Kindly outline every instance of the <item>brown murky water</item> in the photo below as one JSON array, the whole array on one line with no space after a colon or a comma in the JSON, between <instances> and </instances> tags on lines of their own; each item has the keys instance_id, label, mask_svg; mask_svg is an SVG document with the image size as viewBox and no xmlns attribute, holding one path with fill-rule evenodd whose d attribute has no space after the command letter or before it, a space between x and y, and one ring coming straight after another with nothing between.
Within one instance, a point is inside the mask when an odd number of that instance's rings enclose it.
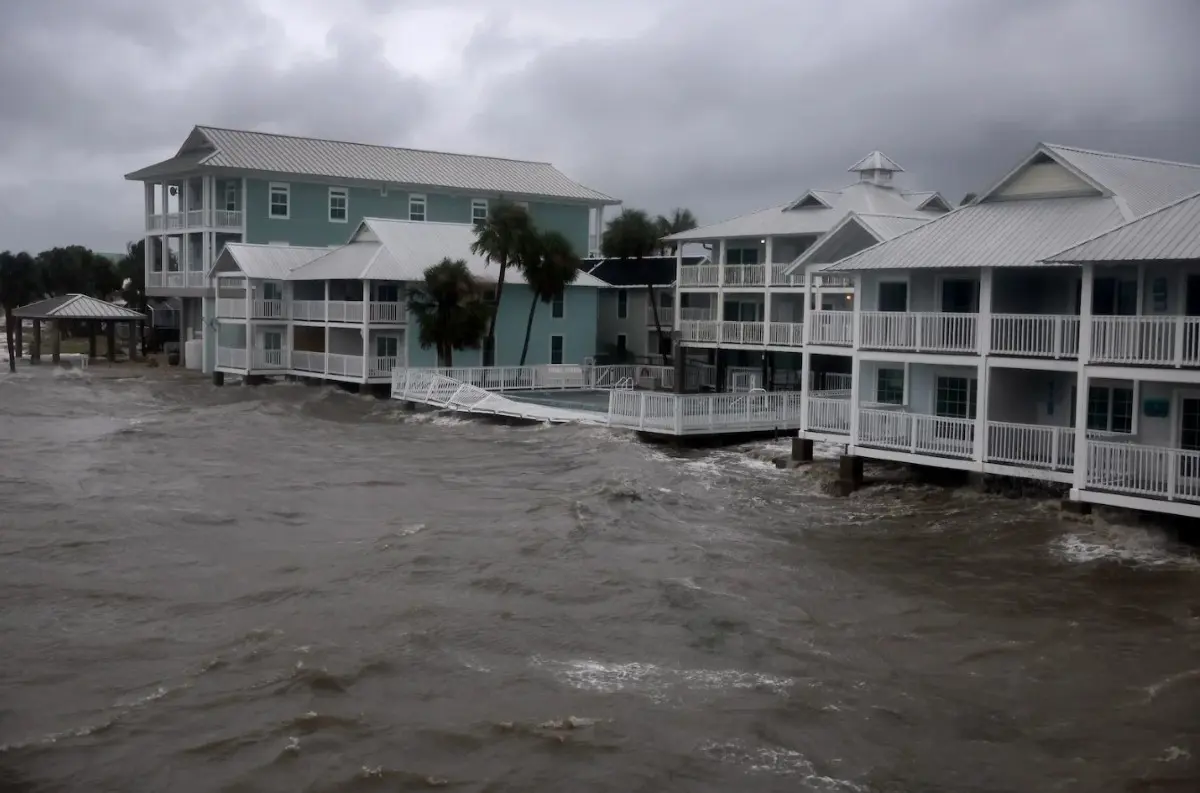
<instances>
[{"instance_id":1,"label":"brown murky water","mask_svg":"<svg viewBox=\"0 0 1200 793\"><path fill-rule=\"evenodd\" d=\"M820 472L778 472L754 458L754 448L673 456L595 427L515 428L404 414L392 403L302 385L219 389L165 370L131 370L122 378L97 366L90 374L25 369L0 384L0 791L541 791L1200 791L1200 564L1149 531L1108 522L1066 522L1052 505L909 487L874 488L846 500L823 496Z\"/></svg>"}]
</instances>

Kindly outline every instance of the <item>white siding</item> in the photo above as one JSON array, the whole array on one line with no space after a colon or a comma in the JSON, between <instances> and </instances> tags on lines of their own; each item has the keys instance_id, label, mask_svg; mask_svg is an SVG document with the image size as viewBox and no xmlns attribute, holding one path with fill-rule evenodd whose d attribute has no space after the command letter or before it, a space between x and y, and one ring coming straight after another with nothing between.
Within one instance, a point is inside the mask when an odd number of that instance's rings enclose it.
<instances>
[{"instance_id":1,"label":"white siding","mask_svg":"<svg viewBox=\"0 0 1200 793\"><path fill-rule=\"evenodd\" d=\"M1096 193L1095 189L1057 163L1050 162L1029 165L1019 172L994 195L998 198L1011 198L1056 195L1075 195L1083 193Z\"/></svg>"}]
</instances>

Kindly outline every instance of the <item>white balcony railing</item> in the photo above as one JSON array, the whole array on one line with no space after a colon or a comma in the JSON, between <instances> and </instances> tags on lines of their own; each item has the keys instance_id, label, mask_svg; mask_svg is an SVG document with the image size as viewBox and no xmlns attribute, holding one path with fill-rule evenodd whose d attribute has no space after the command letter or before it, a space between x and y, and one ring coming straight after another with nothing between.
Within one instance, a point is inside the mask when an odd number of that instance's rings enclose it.
<instances>
[{"instance_id":1,"label":"white balcony railing","mask_svg":"<svg viewBox=\"0 0 1200 793\"><path fill-rule=\"evenodd\" d=\"M721 323L715 320L680 320L680 340L701 343L716 343L720 341L720 327Z\"/></svg>"},{"instance_id":2,"label":"white balcony railing","mask_svg":"<svg viewBox=\"0 0 1200 793\"><path fill-rule=\"evenodd\" d=\"M326 314L326 305L324 300L293 300L290 307L292 319L299 321L309 321L324 322Z\"/></svg>"},{"instance_id":3,"label":"white balcony railing","mask_svg":"<svg viewBox=\"0 0 1200 793\"><path fill-rule=\"evenodd\" d=\"M1200 502L1200 452L1188 450L1095 440L1087 440L1087 453L1086 488L1160 499Z\"/></svg>"},{"instance_id":4,"label":"white balcony railing","mask_svg":"<svg viewBox=\"0 0 1200 793\"><path fill-rule=\"evenodd\" d=\"M952 418L890 410L860 408L859 444L863 445L927 455L960 458L972 458L974 451L974 421L968 419Z\"/></svg>"},{"instance_id":5,"label":"white balcony railing","mask_svg":"<svg viewBox=\"0 0 1200 793\"><path fill-rule=\"evenodd\" d=\"M1195 366L1200 364L1200 317L1176 316L1103 316L1092 318L1092 362L1131 365Z\"/></svg>"},{"instance_id":6,"label":"white balcony railing","mask_svg":"<svg viewBox=\"0 0 1200 793\"><path fill-rule=\"evenodd\" d=\"M683 287L696 286L718 286L720 277L720 265L694 265L681 267L678 285Z\"/></svg>"},{"instance_id":7,"label":"white balcony railing","mask_svg":"<svg viewBox=\"0 0 1200 793\"><path fill-rule=\"evenodd\" d=\"M841 346L850 346L853 342L853 311L815 311L811 313L810 328L810 343L816 345Z\"/></svg>"},{"instance_id":8,"label":"white balcony railing","mask_svg":"<svg viewBox=\"0 0 1200 793\"><path fill-rule=\"evenodd\" d=\"M285 350L279 349L255 349L253 355L253 368L256 370L285 369L289 367L289 356Z\"/></svg>"},{"instance_id":9,"label":"white balcony railing","mask_svg":"<svg viewBox=\"0 0 1200 793\"><path fill-rule=\"evenodd\" d=\"M217 346L216 366L221 367L243 370L247 369L247 352L245 348L236 348Z\"/></svg>"},{"instance_id":10,"label":"white balcony railing","mask_svg":"<svg viewBox=\"0 0 1200 793\"><path fill-rule=\"evenodd\" d=\"M1075 315L1005 314L993 314L991 322L991 352L995 354L1028 357L1074 358L1078 356L1080 319Z\"/></svg>"},{"instance_id":11,"label":"white balcony railing","mask_svg":"<svg viewBox=\"0 0 1200 793\"><path fill-rule=\"evenodd\" d=\"M398 358L394 356L375 356L369 360L368 378L376 378L391 377L392 371L398 366Z\"/></svg>"},{"instance_id":12,"label":"white balcony railing","mask_svg":"<svg viewBox=\"0 0 1200 793\"><path fill-rule=\"evenodd\" d=\"M242 227L242 211L224 210L213 210L213 220L211 224L214 228L239 229Z\"/></svg>"},{"instance_id":13,"label":"white balcony railing","mask_svg":"<svg viewBox=\"0 0 1200 793\"><path fill-rule=\"evenodd\" d=\"M285 317L285 308L284 301L276 299L256 299L252 301L252 314L254 319L281 319Z\"/></svg>"},{"instance_id":14,"label":"white balcony railing","mask_svg":"<svg viewBox=\"0 0 1200 793\"><path fill-rule=\"evenodd\" d=\"M292 350L290 354L291 362L291 370L298 371L316 373L325 373L325 353L300 350Z\"/></svg>"},{"instance_id":15,"label":"white balcony railing","mask_svg":"<svg viewBox=\"0 0 1200 793\"><path fill-rule=\"evenodd\" d=\"M901 312L861 312L860 317L859 346L864 349L897 350L954 353L977 353L978 343L977 328L978 314L938 312L913 313Z\"/></svg>"},{"instance_id":16,"label":"white balcony railing","mask_svg":"<svg viewBox=\"0 0 1200 793\"><path fill-rule=\"evenodd\" d=\"M712 321L716 319L716 312L715 308L698 307L684 307L680 309L680 321Z\"/></svg>"},{"instance_id":17,"label":"white balcony railing","mask_svg":"<svg viewBox=\"0 0 1200 793\"><path fill-rule=\"evenodd\" d=\"M192 209L185 212L180 212L151 214L146 216L146 231L166 231L207 228L228 229L242 229L242 215L241 211Z\"/></svg>"},{"instance_id":18,"label":"white balcony railing","mask_svg":"<svg viewBox=\"0 0 1200 793\"><path fill-rule=\"evenodd\" d=\"M364 316L364 303L360 301L328 301L327 305L328 321L332 322L362 324Z\"/></svg>"},{"instance_id":19,"label":"white balcony railing","mask_svg":"<svg viewBox=\"0 0 1200 793\"><path fill-rule=\"evenodd\" d=\"M657 309L658 322L664 329L668 329L674 326L675 311L674 307L667 307L659 306ZM645 321L648 327L655 327L655 318L654 307L647 303L645 315Z\"/></svg>"},{"instance_id":20,"label":"white balcony railing","mask_svg":"<svg viewBox=\"0 0 1200 793\"><path fill-rule=\"evenodd\" d=\"M217 318L246 319L246 302L244 298L217 298L216 305Z\"/></svg>"},{"instance_id":21,"label":"white balcony railing","mask_svg":"<svg viewBox=\"0 0 1200 793\"><path fill-rule=\"evenodd\" d=\"M728 286L738 287L751 286L765 286L766 269L765 265L753 265L725 265L723 269L723 285Z\"/></svg>"},{"instance_id":22,"label":"white balcony railing","mask_svg":"<svg viewBox=\"0 0 1200 793\"><path fill-rule=\"evenodd\" d=\"M787 275L787 271L791 265L787 263L774 263L770 265L770 283L774 286L786 286L803 287L805 283L804 272L799 272L791 275Z\"/></svg>"},{"instance_id":23,"label":"white balcony railing","mask_svg":"<svg viewBox=\"0 0 1200 793\"><path fill-rule=\"evenodd\" d=\"M629 390L614 390L610 392L609 421L611 426L642 430L669 431L677 435L723 431L745 431L796 428L800 426L802 396L797 392L760 392L740 394L678 394Z\"/></svg>"},{"instance_id":24,"label":"white balcony railing","mask_svg":"<svg viewBox=\"0 0 1200 793\"><path fill-rule=\"evenodd\" d=\"M815 397L810 396L808 402L808 418L807 427L809 431L839 434L848 434L850 430L851 399L846 399Z\"/></svg>"},{"instance_id":25,"label":"white balcony railing","mask_svg":"<svg viewBox=\"0 0 1200 793\"><path fill-rule=\"evenodd\" d=\"M405 322L405 315L402 302L382 302L374 301L370 303L370 322L384 324L399 324Z\"/></svg>"},{"instance_id":26,"label":"white balcony railing","mask_svg":"<svg viewBox=\"0 0 1200 793\"><path fill-rule=\"evenodd\" d=\"M737 344L760 345L764 344L765 322L736 322L726 321L721 323L721 343Z\"/></svg>"},{"instance_id":27,"label":"white balcony railing","mask_svg":"<svg viewBox=\"0 0 1200 793\"><path fill-rule=\"evenodd\" d=\"M1071 471L1074 460L1074 427L1044 426L992 421L987 423L987 441L986 454L988 461L1020 467L1052 470Z\"/></svg>"},{"instance_id":28,"label":"white balcony railing","mask_svg":"<svg viewBox=\"0 0 1200 793\"><path fill-rule=\"evenodd\" d=\"M769 344L777 346L791 346L798 347L803 345L803 323L787 322L770 322L769 327Z\"/></svg>"}]
</instances>

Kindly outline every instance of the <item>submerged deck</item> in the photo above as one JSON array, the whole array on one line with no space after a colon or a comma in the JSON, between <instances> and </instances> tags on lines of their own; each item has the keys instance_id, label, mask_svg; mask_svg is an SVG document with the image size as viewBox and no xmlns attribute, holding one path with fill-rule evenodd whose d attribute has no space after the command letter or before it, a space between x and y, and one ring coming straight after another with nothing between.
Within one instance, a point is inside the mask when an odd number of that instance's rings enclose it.
<instances>
[{"instance_id":1,"label":"submerged deck","mask_svg":"<svg viewBox=\"0 0 1200 793\"><path fill-rule=\"evenodd\" d=\"M634 382L662 386L670 380L668 367L616 367L542 366L534 367L496 367L485 369L396 369L393 375L392 398L461 412L554 423L580 423L615 427L663 437L736 435L741 433L792 431L800 429L801 399L800 392L685 394L634 388Z\"/></svg>"}]
</instances>

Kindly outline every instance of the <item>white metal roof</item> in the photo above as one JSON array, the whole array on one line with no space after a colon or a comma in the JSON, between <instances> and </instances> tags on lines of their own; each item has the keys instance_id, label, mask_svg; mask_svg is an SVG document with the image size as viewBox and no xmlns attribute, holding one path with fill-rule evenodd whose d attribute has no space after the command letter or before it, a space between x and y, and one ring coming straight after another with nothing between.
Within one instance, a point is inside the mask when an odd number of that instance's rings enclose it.
<instances>
[{"instance_id":1,"label":"white metal roof","mask_svg":"<svg viewBox=\"0 0 1200 793\"><path fill-rule=\"evenodd\" d=\"M203 126L196 126L175 158L128 174L125 178L137 180L200 167L262 171L290 175L314 176L404 185L439 186L507 195L538 196L606 204L620 203L604 194L573 181L549 163L449 153L301 137L287 135Z\"/></svg>"},{"instance_id":2,"label":"white metal roof","mask_svg":"<svg viewBox=\"0 0 1200 793\"><path fill-rule=\"evenodd\" d=\"M905 216L860 215L851 212L832 229L791 263L787 274L801 272L807 265L832 263L854 252L900 235L918 226L930 222L930 218Z\"/></svg>"},{"instance_id":3,"label":"white metal roof","mask_svg":"<svg viewBox=\"0 0 1200 793\"><path fill-rule=\"evenodd\" d=\"M83 294L71 294L44 299L13 310L13 316L35 319L57 319L132 320L145 319L145 315L137 311Z\"/></svg>"},{"instance_id":4,"label":"white metal roof","mask_svg":"<svg viewBox=\"0 0 1200 793\"><path fill-rule=\"evenodd\" d=\"M290 272L330 252L329 247L314 247L237 243L227 243L210 270L210 275L215 272L227 272L235 268L249 278L259 279L282 280L286 279Z\"/></svg>"},{"instance_id":5,"label":"white metal roof","mask_svg":"<svg viewBox=\"0 0 1200 793\"><path fill-rule=\"evenodd\" d=\"M962 207L880 244L823 268L829 271L884 270L1029 266L1073 243L1118 225L1125 219L1113 199L1098 196L1020 201L1000 201Z\"/></svg>"},{"instance_id":6,"label":"white metal roof","mask_svg":"<svg viewBox=\"0 0 1200 793\"><path fill-rule=\"evenodd\" d=\"M849 172L858 172L876 170L880 170L896 172L902 172L904 169L893 160L886 155L876 149L847 169Z\"/></svg>"},{"instance_id":7,"label":"white metal roof","mask_svg":"<svg viewBox=\"0 0 1200 793\"><path fill-rule=\"evenodd\" d=\"M1046 143L1044 148L1057 155L1123 200L1134 218L1200 191L1200 165L1174 162L1095 151Z\"/></svg>"},{"instance_id":8,"label":"white metal roof","mask_svg":"<svg viewBox=\"0 0 1200 793\"><path fill-rule=\"evenodd\" d=\"M1051 256L1044 261L1060 263L1158 261L1200 259L1200 193L1183 199Z\"/></svg>"},{"instance_id":9,"label":"white metal roof","mask_svg":"<svg viewBox=\"0 0 1200 793\"><path fill-rule=\"evenodd\" d=\"M500 268L469 249L476 238L473 227L466 224L368 218L363 221L351 243L333 250L288 274L289 280L368 279L403 281L418 281L424 278L424 270L446 258L464 260L473 276L484 282L496 282ZM595 277L580 271L573 286L603 287L606 283ZM525 283L517 268L510 268L506 273L506 282Z\"/></svg>"}]
</instances>

